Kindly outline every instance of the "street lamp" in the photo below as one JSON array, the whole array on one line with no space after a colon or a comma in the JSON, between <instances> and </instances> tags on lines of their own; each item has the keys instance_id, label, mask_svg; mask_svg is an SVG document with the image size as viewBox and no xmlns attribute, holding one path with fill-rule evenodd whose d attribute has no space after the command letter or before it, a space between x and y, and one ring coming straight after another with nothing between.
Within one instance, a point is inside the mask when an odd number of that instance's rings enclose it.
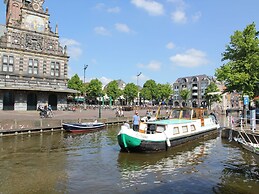
<instances>
[{"instance_id":1,"label":"street lamp","mask_svg":"<svg viewBox=\"0 0 259 194\"><path fill-rule=\"evenodd\" d=\"M142 73L141 71L138 75L137 73L137 82L138 92L137 101L137 105L139 105L139 89L138 82L138 78Z\"/></svg>"},{"instance_id":2,"label":"street lamp","mask_svg":"<svg viewBox=\"0 0 259 194\"><path fill-rule=\"evenodd\" d=\"M85 72L88 66L89 65L84 65L84 84L85 82Z\"/></svg>"}]
</instances>

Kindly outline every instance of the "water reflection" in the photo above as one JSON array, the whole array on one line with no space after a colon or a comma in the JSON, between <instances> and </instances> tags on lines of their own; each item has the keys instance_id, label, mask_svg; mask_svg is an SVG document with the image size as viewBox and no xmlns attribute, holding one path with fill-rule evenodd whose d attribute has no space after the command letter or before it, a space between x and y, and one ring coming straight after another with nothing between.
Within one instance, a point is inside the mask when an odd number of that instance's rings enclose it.
<instances>
[{"instance_id":1,"label":"water reflection","mask_svg":"<svg viewBox=\"0 0 259 194\"><path fill-rule=\"evenodd\" d=\"M211 150L217 140L215 138L205 141L196 141L192 143L187 144L183 146L176 147L168 152L154 153L149 154L127 153L120 153L118 159L118 163L120 167L121 171L122 181L123 179L122 187L125 188L136 187L136 185L146 185L151 183L154 184L169 183L174 181L181 176L185 174L191 174L200 170L196 168L199 164L205 163L203 162L210 153L211 155Z\"/></svg>"},{"instance_id":2,"label":"water reflection","mask_svg":"<svg viewBox=\"0 0 259 194\"><path fill-rule=\"evenodd\" d=\"M117 134L120 128L119 126L112 126L100 131L86 134L52 133L35 134L6 137L0 137L0 193L254 193L259 190L258 175L258 164L254 156L235 143L222 140L217 136L199 140L176 147L166 152L152 153L148 154L128 153L122 153L117 142Z\"/></svg>"},{"instance_id":3,"label":"water reflection","mask_svg":"<svg viewBox=\"0 0 259 194\"><path fill-rule=\"evenodd\" d=\"M51 135L38 135L16 136L0 138L0 174L1 172L0 181L0 192L7 193L33 193L37 192L40 193L53 192L57 190L61 192L65 191L66 189L67 175L63 169L65 168L65 157L64 152L60 151L64 148L62 141L62 135L54 138L52 133Z\"/></svg>"}]
</instances>

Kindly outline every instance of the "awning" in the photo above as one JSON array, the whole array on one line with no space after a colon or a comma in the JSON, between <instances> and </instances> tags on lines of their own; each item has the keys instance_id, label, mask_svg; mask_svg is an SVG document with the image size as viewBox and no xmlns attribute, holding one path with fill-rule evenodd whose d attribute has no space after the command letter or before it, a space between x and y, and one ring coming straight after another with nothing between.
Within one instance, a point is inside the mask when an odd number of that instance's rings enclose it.
<instances>
[{"instance_id":1,"label":"awning","mask_svg":"<svg viewBox=\"0 0 259 194\"><path fill-rule=\"evenodd\" d=\"M65 88L51 88L35 87L0 87L1 90L13 90L28 91L32 91L49 92L66 93L70 93L77 94L82 92L73 89Z\"/></svg>"}]
</instances>

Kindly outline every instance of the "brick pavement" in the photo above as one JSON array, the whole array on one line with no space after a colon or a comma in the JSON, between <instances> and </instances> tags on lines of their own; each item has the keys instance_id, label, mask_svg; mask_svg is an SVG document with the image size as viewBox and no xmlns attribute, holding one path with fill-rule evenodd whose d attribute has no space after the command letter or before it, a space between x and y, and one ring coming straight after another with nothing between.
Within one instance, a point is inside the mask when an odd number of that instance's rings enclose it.
<instances>
[{"instance_id":1,"label":"brick pavement","mask_svg":"<svg viewBox=\"0 0 259 194\"><path fill-rule=\"evenodd\" d=\"M85 110L79 111L81 110L76 110L75 112L71 111L53 111L54 113L54 118L59 119L95 119L99 118L99 109L88 109L90 110ZM39 111L0 111L0 120L35 120L40 118L39 115ZM101 110L101 118L114 118L115 116L115 110L111 110L107 109L109 110ZM124 111L124 116L127 117L131 117L134 115L134 111ZM145 108L142 110L138 110L140 116L145 116L146 112ZM164 109L163 111L162 109L161 114L165 114L165 113Z\"/></svg>"}]
</instances>

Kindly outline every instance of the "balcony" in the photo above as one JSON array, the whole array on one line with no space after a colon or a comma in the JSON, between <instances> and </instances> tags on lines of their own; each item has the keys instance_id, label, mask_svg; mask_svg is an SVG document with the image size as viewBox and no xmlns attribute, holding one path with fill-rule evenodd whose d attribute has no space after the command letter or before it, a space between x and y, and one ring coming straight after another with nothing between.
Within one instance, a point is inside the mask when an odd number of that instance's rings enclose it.
<instances>
[{"instance_id":1,"label":"balcony","mask_svg":"<svg viewBox=\"0 0 259 194\"><path fill-rule=\"evenodd\" d=\"M193 90L198 90L198 87L197 86L193 86L192 89Z\"/></svg>"},{"instance_id":2,"label":"balcony","mask_svg":"<svg viewBox=\"0 0 259 194\"><path fill-rule=\"evenodd\" d=\"M192 96L198 96L198 94L199 93L196 92L192 93Z\"/></svg>"}]
</instances>

